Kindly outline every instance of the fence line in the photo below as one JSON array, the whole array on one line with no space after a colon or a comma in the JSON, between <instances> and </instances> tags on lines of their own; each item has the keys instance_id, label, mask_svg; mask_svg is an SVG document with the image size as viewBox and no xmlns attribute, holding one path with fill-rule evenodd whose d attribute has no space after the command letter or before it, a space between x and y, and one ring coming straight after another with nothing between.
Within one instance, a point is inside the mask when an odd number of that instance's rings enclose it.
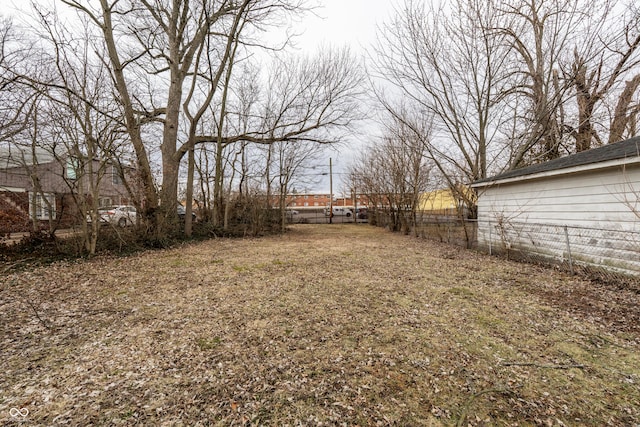
<instances>
[{"instance_id":1,"label":"fence line","mask_svg":"<svg viewBox=\"0 0 640 427\"><path fill-rule=\"evenodd\" d=\"M571 274L577 274L606 282L632 284L640 289L640 231L582 227L560 224L543 224L520 222L510 222L506 223L471 220L460 221L454 218L425 218L416 228L416 235L469 248L473 248L510 259L553 266Z\"/></svg>"}]
</instances>

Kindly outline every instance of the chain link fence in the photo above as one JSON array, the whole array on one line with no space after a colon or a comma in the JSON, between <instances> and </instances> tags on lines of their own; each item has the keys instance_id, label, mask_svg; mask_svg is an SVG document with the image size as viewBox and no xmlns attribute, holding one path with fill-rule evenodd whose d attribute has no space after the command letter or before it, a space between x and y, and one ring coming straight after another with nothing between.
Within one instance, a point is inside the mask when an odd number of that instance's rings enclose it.
<instances>
[{"instance_id":1,"label":"chain link fence","mask_svg":"<svg viewBox=\"0 0 640 427\"><path fill-rule=\"evenodd\" d=\"M420 215L418 224L415 230L417 235L421 237L446 243L452 244L469 249L473 249L477 248L477 220L461 220L453 216Z\"/></svg>"},{"instance_id":2,"label":"chain link fence","mask_svg":"<svg viewBox=\"0 0 640 427\"><path fill-rule=\"evenodd\" d=\"M552 264L572 274L578 274L609 282L621 282L640 283L640 231L580 227L556 224L543 224L520 222L486 222L479 225L478 232L478 247L492 254L504 255L509 258L532 262Z\"/></svg>"},{"instance_id":3,"label":"chain link fence","mask_svg":"<svg viewBox=\"0 0 640 427\"><path fill-rule=\"evenodd\" d=\"M509 259L552 266L572 274L577 274L593 279L611 283L629 285L640 291L640 231L580 227L556 224L541 224L521 222L479 222L475 220L460 220L444 217L442 218L424 218L416 228L416 234L423 237L468 248L476 249Z\"/></svg>"},{"instance_id":4,"label":"chain link fence","mask_svg":"<svg viewBox=\"0 0 640 427\"><path fill-rule=\"evenodd\" d=\"M335 206L342 209L331 217L328 214L328 209L322 208L316 208L300 207L296 209L294 208L288 208L286 212L286 218L289 224L327 224L331 223L336 224L341 224L354 223L357 217L357 223L362 223L367 222L367 217L366 213L354 213L355 209L346 207Z\"/></svg>"}]
</instances>

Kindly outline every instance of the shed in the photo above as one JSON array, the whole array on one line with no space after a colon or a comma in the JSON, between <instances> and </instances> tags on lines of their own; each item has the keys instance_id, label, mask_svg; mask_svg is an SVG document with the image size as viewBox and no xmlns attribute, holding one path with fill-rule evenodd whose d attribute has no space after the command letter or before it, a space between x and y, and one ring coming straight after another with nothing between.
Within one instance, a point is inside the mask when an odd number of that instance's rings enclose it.
<instances>
[{"instance_id":1,"label":"shed","mask_svg":"<svg viewBox=\"0 0 640 427\"><path fill-rule=\"evenodd\" d=\"M517 251L591 267L595 266L627 274L640 275L640 136L539 164L514 170L489 178L474 182L471 186L478 192L478 246L491 251Z\"/></svg>"}]
</instances>

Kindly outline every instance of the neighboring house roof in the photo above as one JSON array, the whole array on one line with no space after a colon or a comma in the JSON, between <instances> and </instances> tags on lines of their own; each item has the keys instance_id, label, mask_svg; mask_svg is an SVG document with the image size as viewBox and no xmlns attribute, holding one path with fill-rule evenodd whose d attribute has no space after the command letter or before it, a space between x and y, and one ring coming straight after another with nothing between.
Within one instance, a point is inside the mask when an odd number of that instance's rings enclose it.
<instances>
[{"instance_id":1,"label":"neighboring house roof","mask_svg":"<svg viewBox=\"0 0 640 427\"><path fill-rule=\"evenodd\" d=\"M55 158L51 151L36 146L34 158L31 147L20 147L16 145L12 145L10 146L0 146L0 169L7 169L17 167L32 166L35 164L43 164L52 162Z\"/></svg>"},{"instance_id":2,"label":"neighboring house roof","mask_svg":"<svg viewBox=\"0 0 640 427\"><path fill-rule=\"evenodd\" d=\"M622 141L552 160L546 162L512 170L502 174L488 178L476 181L472 185L472 187L482 187L500 181L515 181L540 176L553 175L555 171L581 167L608 162L633 159L633 161L640 161L640 137L636 137Z\"/></svg>"}]
</instances>

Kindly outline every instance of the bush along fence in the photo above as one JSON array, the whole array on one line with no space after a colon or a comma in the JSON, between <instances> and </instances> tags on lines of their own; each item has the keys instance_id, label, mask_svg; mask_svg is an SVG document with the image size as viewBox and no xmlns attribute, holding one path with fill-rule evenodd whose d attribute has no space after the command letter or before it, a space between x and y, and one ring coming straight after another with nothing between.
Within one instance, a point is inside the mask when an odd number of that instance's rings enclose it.
<instances>
[{"instance_id":1,"label":"bush along fence","mask_svg":"<svg viewBox=\"0 0 640 427\"><path fill-rule=\"evenodd\" d=\"M640 232L628 230L618 230L580 227L557 224L541 224L521 222L479 222L477 232L477 247L492 254L505 256L511 259L554 265L572 274L578 274L608 282L640 284Z\"/></svg>"}]
</instances>

